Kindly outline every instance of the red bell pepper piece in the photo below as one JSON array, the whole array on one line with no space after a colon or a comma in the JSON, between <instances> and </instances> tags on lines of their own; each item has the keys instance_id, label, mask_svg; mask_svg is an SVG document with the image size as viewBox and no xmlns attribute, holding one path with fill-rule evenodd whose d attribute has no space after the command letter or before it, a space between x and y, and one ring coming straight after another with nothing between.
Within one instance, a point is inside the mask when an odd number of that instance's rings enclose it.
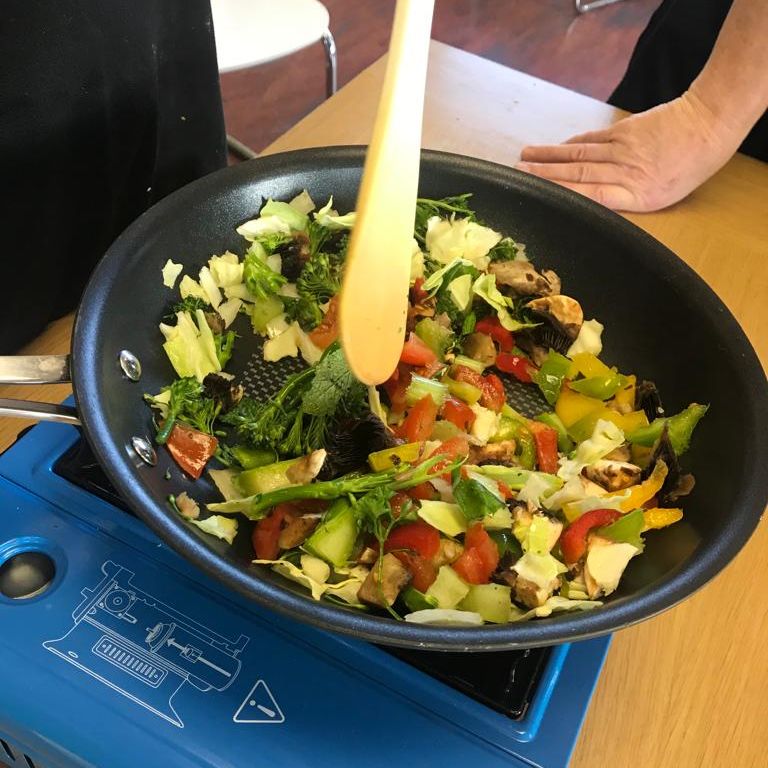
<instances>
[{"instance_id":1,"label":"red bell pepper piece","mask_svg":"<svg viewBox=\"0 0 768 768\"><path fill-rule=\"evenodd\" d=\"M479 374L465 366L456 366L453 371L453 376L455 380L464 382L472 385L480 389L481 393L480 404L499 413L503 406L505 401L505 393L503 385L499 377L494 374L483 375Z\"/></svg>"},{"instance_id":2,"label":"red bell pepper piece","mask_svg":"<svg viewBox=\"0 0 768 768\"><path fill-rule=\"evenodd\" d=\"M463 435L457 435L442 443L438 448L434 450L430 457L443 456L443 460L436 462L431 471L437 473L457 458L469 456L469 442L467 437ZM445 479L450 482L450 475L446 474Z\"/></svg>"},{"instance_id":3,"label":"red bell pepper piece","mask_svg":"<svg viewBox=\"0 0 768 768\"><path fill-rule=\"evenodd\" d=\"M587 511L567 527L560 536L560 548L566 564L572 565L579 561L586 551L587 545L587 536L592 529L609 525L621 517L621 511L601 508Z\"/></svg>"},{"instance_id":4,"label":"red bell pepper piece","mask_svg":"<svg viewBox=\"0 0 768 768\"><path fill-rule=\"evenodd\" d=\"M511 375L523 383L532 383L533 379L532 376L537 370L536 366L529 360L522 356L507 352L500 352L497 356L495 364L498 370Z\"/></svg>"},{"instance_id":5,"label":"red bell pepper piece","mask_svg":"<svg viewBox=\"0 0 768 768\"><path fill-rule=\"evenodd\" d=\"M438 530L422 520L397 526L390 533L384 544L385 552L401 549L412 550L427 559L433 558L438 552L440 545L440 536Z\"/></svg>"},{"instance_id":6,"label":"red bell pepper piece","mask_svg":"<svg viewBox=\"0 0 768 768\"><path fill-rule=\"evenodd\" d=\"M499 346L500 351L504 352L508 352L514 347L515 343L514 338L511 332L503 327L497 317L488 316L478 321L475 326L475 331L489 335Z\"/></svg>"},{"instance_id":7,"label":"red bell pepper piece","mask_svg":"<svg viewBox=\"0 0 768 768\"><path fill-rule=\"evenodd\" d=\"M424 592L430 587L437 577L437 568L432 561L410 551L399 550L399 551L392 552L409 571L412 577L411 584L417 590Z\"/></svg>"},{"instance_id":8,"label":"red bell pepper piece","mask_svg":"<svg viewBox=\"0 0 768 768\"><path fill-rule=\"evenodd\" d=\"M401 414L405 411L406 407L405 393L411 381L412 375L410 367L400 363L389 379L382 385L389 398L391 409L394 414Z\"/></svg>"},{"instance_id":9,"label":"red bell pepper piece","mask_svg":"<svg viewBox=\"0 0 768 768\"><path fill-rule=\"evenodd\" d=\"M173 458L183 471L195 479L199 479L207 463L217 450L218 444L217 438L177 422L174 426L165 445Z\"/></svg>"},{"instance_id":10,"label":"red bell pepper piece","mask_svg":"<svg viewBox=\"0 0 768 768\"><path fill-rule=\"evenodd\" d=\"M257 522L252 532L252 543L257 559L272 560L276 559L279 553L278 541L283 525L295 517L297 510L295 506L289 503L283 503L275 506L269 515Z\"/></svg>"},{"instance_id":11,"label":"red bell pepper piece","mask_svg":"<svg viewBox=\"0 0 768 768\"><path fill-rule=\"evenodd\" d=\"M397 428L396 433L410 442L418 442L427 440L432 432L437 414L438 408L431 396L426 395L409 409L404 422Z\"/></svg>"},{"instance_id":12,"label":"red bell pepper piece","mask_svg":"<svg viewBox=\"0 0 768 768\"><path fill-rule=\"evenodd\" d=\"M472 409L462 401L456 398L448 397L445 401L441 410L441 414L444 419L451 422L457 427L464 432L469 432L477 416Z\"/></svg>"},{"instance_id":13,"label":"red bell pepper piece","mask_svg":"<svg viewBox=\"0 0 768 768\"><path fill-rule=\"evenodd\" d=\"M330 300L328 307L323 319L319 325L308 334L312 342L321 349L325 349L338 339L339 332L338 325L338 306L339 300L338 296L333 296Z\"/></svg>"},{"instance_id":14,"label":"red bell pepper piece","mask_svg":"<svg viewBox=\"0 0 768 768\"><path fill-rule=\"evenodd\" d=\"M424 278L416 278L413 285L410 287L409 296L411 303L415 305L419 305L429 297L429 293L423 289Z\"/></svg>"},{"instance_id":15,"label":"red bell pepper piece","mask_svg":"<svg viewBox=\"0 0 768 768\"><path fill-rule=\"evenodd\" d=\"M537 459L538 466L541 471L546 473L555 474L558 469L558 448L557 444L558 436L556 430L540 422L534 421L529 421L528 426L529 430L533 435L536 447Z\"/></svg>"},{"instance_id":16,"label":"red bell pepper piece","mask_svg":"<svg viewBox=\"0 0 768 768\"><path fill-rule=\"evenodd\" d=\"M426 366L434 363L438 360L435 352L419 337L415 333L411 332L403 347L399 362L416 366Z\"/></svg>"}]
</instances>

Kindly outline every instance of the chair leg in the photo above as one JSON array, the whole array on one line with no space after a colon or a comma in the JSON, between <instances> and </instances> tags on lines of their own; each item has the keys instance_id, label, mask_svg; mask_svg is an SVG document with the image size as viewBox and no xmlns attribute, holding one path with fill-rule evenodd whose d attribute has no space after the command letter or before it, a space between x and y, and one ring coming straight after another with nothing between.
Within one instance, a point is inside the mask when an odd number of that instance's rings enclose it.
<instances>
[{"instance_id":1,"label":"chair leg","mask_svg":"<svg viewBox=\"0 0 768 768\"><path fill-rule=\"evenodd\" d=\"M227 134L226 141L227 139L227 146L230 152L243 160L255 159L258 155L255 151L250 148L231 135Z\"/></svg>"},{"instance_id":2,"label":"chair leg","mask_svg":"<svg viewBox=\"0 0 768 768\"><path fill-rule=\"evenodd\" d=\"M333 96L337 89L337 51L334 38L329 29L323 35L322 40L326 56L326 89L327 97Z\"/></svg>"},{"instance_id":3,"label":"chair leg","mask_svg":"<svg viewBox=\"0 0 768 768\"><path fill-rule=\"evenodd\" d=\"M578 13L583 13L622 1L620 0L574 0L575 8Z\"/></svg>"}]
</instances>

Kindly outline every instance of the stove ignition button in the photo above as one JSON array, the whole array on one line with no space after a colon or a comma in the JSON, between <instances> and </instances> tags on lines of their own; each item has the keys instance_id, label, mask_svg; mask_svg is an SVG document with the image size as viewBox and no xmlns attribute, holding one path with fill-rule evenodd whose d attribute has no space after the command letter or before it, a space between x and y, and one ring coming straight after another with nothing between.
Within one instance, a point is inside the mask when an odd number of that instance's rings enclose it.
<instances>
[{"instance_id":1,"label":"stove ignition button","mask_svg":"<svg viewBox=\"0 0 768 768\"><path fill-rule=\"evenodd\" d=\"M55 573L55 564L51 557L44 553L35 551L27 551L11 556L0 565L0 594L13 599L26 599L34 597L45 591L53 580Z\"/></svg>"}]
</instances>

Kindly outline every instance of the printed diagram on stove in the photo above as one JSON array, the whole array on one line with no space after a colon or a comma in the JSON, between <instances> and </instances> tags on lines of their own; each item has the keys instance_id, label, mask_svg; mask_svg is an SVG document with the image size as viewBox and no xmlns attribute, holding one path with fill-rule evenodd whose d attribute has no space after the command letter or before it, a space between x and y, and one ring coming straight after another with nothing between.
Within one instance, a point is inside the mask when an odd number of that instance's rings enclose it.
<instances>
[{"instance_id":1,"label":"printed diagram on stove","mask_svg":"<svg viewBox=\"0 0 768 768\"><path fill-rule=\"evenodd\" d=\"M83 600L72 614L74 624L63 637L43 642L43 647L145 708L180 728L185 725L174 707L173 698L186 684L204 692L219 693L233 685L241 669L240 656L250 639L242 634L235 640L223 636L158 600L150 594L132 585L135 573L111 561L107 561L100 567L104 577L95 587L82 589Z\"/></svg>"}]
</instances>

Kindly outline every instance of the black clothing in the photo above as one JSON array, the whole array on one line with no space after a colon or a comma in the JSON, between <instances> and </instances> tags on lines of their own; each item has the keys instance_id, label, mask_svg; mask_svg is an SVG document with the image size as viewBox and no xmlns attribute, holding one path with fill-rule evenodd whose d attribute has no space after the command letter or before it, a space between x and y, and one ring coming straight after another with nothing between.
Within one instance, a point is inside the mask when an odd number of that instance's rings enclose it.
<instances>
[{"instance_id":1,"label":"black clothing","mask_svg":"<svg viewBox=\"0 0 768 768\"><path fill-rule=\"evenodd\" d=\"M0 181L2 192L2 242L6 289L0 301L0 353L10 353L40 332L48 322L74 308L92 269L116 236L148 207L173 190L226 164L225 135L209 0L5 0L0 35Z\"/></svg>"},{"instance_id":2,"label":"black clothing","mask_svg":"<svg viewBox=\"0 0 768 768\"><path fill-rule=\"evenodd\" d=\"M732 0L664 0L653 16L638 41L624 78L609 99L610 104L632 112L641 112L678 97L684 93L703 68L711 53L718 35L732 4ZM768 111L760 119L741 146L740 151L768 162Z\"/></svg>"}]
</instances>

